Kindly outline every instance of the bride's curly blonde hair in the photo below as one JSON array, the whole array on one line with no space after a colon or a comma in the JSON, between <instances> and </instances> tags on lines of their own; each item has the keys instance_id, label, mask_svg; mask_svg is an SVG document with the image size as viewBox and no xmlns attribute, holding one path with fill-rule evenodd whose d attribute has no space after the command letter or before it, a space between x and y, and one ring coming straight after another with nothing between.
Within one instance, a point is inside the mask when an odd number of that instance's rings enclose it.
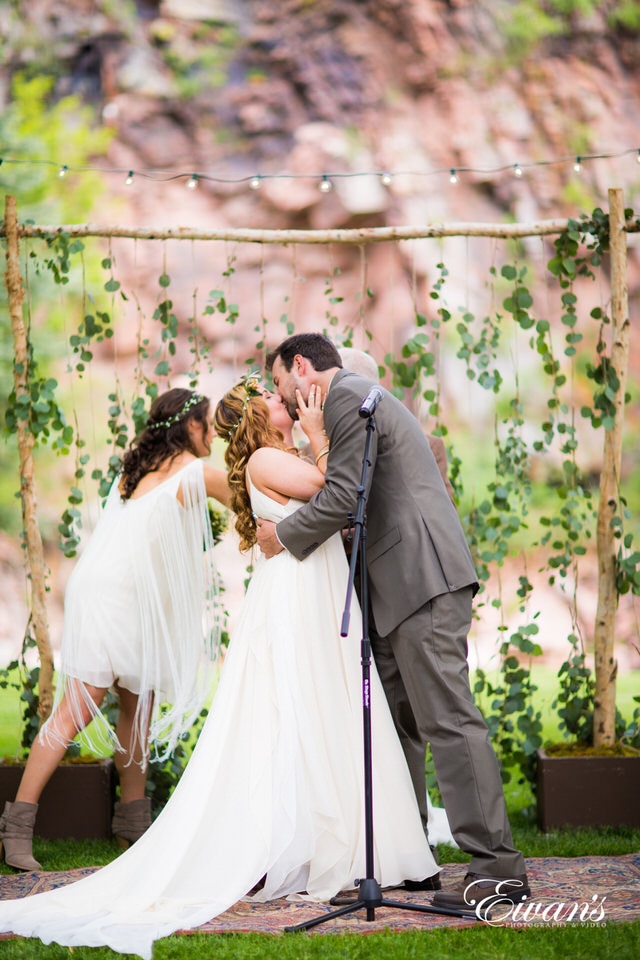
<instances>
[{"instance_id":1,"label":"bride's curly blonde hair","mask_svg":"<svg viewBox=\"0 0 640 960\"><path fill-rule=\"evenodd\" d=\"M228 442L224 458L228 468L227 478L231 493L229 505L236 516L235 528L240 537L240 550L249 550L256 542L256 528L246 483L246 470L248 459L254 451L262 447L273 447L277 449L287 450L283 435L271 422L268 407L255 383L245 379L228 391L217 404L212 422L217 435Z\"/></svg>"}]
</instances>

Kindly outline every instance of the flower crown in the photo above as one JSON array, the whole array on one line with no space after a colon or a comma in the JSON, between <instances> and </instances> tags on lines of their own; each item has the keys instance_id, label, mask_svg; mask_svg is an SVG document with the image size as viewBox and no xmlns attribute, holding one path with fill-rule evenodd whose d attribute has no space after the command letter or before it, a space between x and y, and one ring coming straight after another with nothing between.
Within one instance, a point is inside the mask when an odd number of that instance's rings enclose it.
<instances>
[{"instance_id":1,"label":"flower crown","mask_svg":"<svg viewBox=\"0 0 640 960\"><path fill-rule=\"evenodd\" d=\"M203 401L204 397L194 392L187 400L179 411L174 415L163 420L148 424L149 429L167 429L181 421L187 412L193 407Z\"/></svg>"},{"instance_id":2,"label":"flower crown","mask_svg":"<svg viewBox=\"0 0 640 960\"><path fill-rule=\"evenodd\" d=\"M249 372L240 380L245 390L245 395L242 406L240 416L237 422L229 427L230 436L239 426L245 414L250 399L257 397L262 396L261 379L261 375L258 368Z\"/></svg>"}]
</instances>

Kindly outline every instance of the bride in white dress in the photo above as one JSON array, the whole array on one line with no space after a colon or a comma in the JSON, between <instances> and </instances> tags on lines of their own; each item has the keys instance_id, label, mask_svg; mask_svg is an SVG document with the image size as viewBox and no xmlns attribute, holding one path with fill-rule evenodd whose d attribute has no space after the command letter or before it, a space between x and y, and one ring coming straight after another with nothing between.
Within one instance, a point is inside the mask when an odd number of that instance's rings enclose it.
<instances>
[{"instance_id":1,"label":"bride in white dress","mask_svg":"<svg viewBox=\"0 0 640 960\"><path fill-rule=\"evenodd\" d=\"M366 875L363 800L363 760L360 651L361 617L354 603L349 637L339 636L349 568L339 533L301 563L285 551L272 559L258 558L229 649L214 701L188 766L163 812L136 844L109 865L77 883L24 900L0 902L0 929L66 945L106 946L150 959L154 940L180 929L195 927L230 907L255 887L264 884L253 896L261 901L302 892L314 900L325 901ZM290 432L291 421L278 397L261 392L253 381L244 381L226 394L215 411L214 427L229 443L226 457L231 498L242 548L255 543L255 514L278 521L318 490L324 479L320 469L289 454L278 424ZM377 674L371 669L375 875L382 887L433 876L438 870L423 831L409 773ZM309 436L318 464L323 465L321 433Z\"/></svg>"}]
</instances>

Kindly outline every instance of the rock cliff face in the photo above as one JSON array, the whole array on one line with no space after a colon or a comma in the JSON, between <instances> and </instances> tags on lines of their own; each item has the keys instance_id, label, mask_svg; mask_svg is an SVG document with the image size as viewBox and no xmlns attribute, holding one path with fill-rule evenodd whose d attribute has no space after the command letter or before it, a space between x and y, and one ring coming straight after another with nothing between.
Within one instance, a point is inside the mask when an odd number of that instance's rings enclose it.
<instances>
[{"instance_id":1,"label":"rock cliff face","mask_svg":"<svg viewBox=\"0 0 640 960\"><path fill-rule=\"evenodd\" d=\"M316 227L461 220L527 220L584 212L605 199L608 186L625 186L630 206L640 186L640 168L636 162L640 124L639 32L609 25L616 1L594 4L592 14L537 21L532 13L545 4L422 0L139 0L115 4L88 0L33 0L7 21L3 81L19 69L42 70L56 77L55 96L75 92L95 108L96 117L116 130L108 159L116 168L208 174L223 181L290 173L301 179L264 179L261 190L247 196L247 184L201 180L200 204L206 203L211 220L232 225ZM319 194L316 177L329 172L342 175L330 196ZM572 167L577 156L626 152L626 156L584 162L579 177ZM136 222L150 213L132 191L126 213ZM386 189L377 178L352 175L380 171L395 175ZM460 171L456 190L449 189L449 169ZM528 11L532 21L523 27L516 15ZM157 213L170 219L172 203ZM514 177L516 162L526 175Z\"/></svg>"},{"instance_id":2,"label":"rock cliff face","mask_svg":"<svg viewBox=\"0 0 640 960\"><path fill-rule=\"evenodd\" d=\"M636 148L640 117L640 71L637 54L638 35L609 28L605 15L616 3L595 4L592 15L563 22L566 33L529 43L513 39L505 15L515 4L428 0L176 0L117 4L32 0L20 30L36 29L49 51L49 67L59 74L57 93L78 92L118 129L117 144L139 167L208 170L234 175L300 170L312 174L326 170L397 170L472 169L470 180L480 198L486 196L497 220L530 204L528 214L573 212L562 192L573 176L572 164L551 164L535 192L524 182L482 173L482 169ZM584 190L600 197L615 175L605 162L585 169ZM336 128L333 138L326 129L312 150L303 151L307 126L321 123ZM15 45L9 65L15 70L34 50L28 45ZM440 177L426 195L438 198L443 189ZM347 208L332 218L343 223L355 212ZM412 213L399 201L396 212L406 221ZM631 155L626 183L634 181ZM310 209L301 196L298 211Z\"/></svg>"},{"instance_id":3,"label":"rock cliff face","mask_svg":"<svg viewBox=\"0 0 640 960\"><path fill-rule=\"evenodd\" d=\"M9 98L10 78L20 70L54 76L54 99L73 92L94 109L95 121L115 131L106 157L95 157L95 165L120 172L105 175L106 190L92 213L93 222L159 227L324 228L463 221L523 221L579 215L607 202L608 187L623 186L627 206L640 208L640 81L639 32L614 20L620 2L581 4L590 14L552 15L553 4L481 0L100 0L33 0L5 5L0 14L5 53L0 62L0 104ZM452 303L476 306L496 256L491 242L452 241L444 248L436 244L375 245L367 249L365 265L359 248L242 248L213 253L182 243L171 247L171 293L182 321L188 319L194 288L212 289L231 260L246 322L233 328L213 315L206 331L217 357L232 365L252 350L261 319L286 313L298 328L318 329L332 312L355 327L366 299L367 325L378 357L406 336L417 305L429 312L428 290L438 275L437 261L457 262L457 275L447 280ZM157 298L158 263L141 243L132 259L131 249L114 243L119 278L136 290L130 304L150 316ZM630 237L629 284L632 316L640 299L640 260L637 241ZM525 249L536 264L548 258L550 247L537 240ZM118 355L135 350L137 332L119 332ZM323 194L318 187L322 174L331 175L332 190ZM638 382L640 362L635 344L631 378ZM184 188L190 173L199 172L198 190ZM136 171L132 186L124 185L127 170ZM453 377L443 377L443 391L452 390ZM606 300L606 280L595 296ZM573 169L577 157L584 157L580 173Z\"/></svg>"},{"instance_id":4,"label":"rock cliff face","mask_svg":"<svg viewBox=\"0 0 640 960\"><path fill-rule=\"evenodd\" d=\"M0 97L9 97L10 78L19 71L53 76L53 99L75 93L114 134L106 156L94 160L104 170L105 191L91 214L95 223L161 227L323 228L436 223L522 221L576 216L607 204L607 188L623 186L627 206L638 208L640 189L640 3L635 30L616 21L620 0L574 5L591 13L554 14L557 4L484 0L143 0L31 0L0 11L6 54L0 67ZM241 322L232 327L217 311L203 318L216 357L231 364L252 352L260 322L276 320L267 337L278 338L283 315L298 328L355 327L357 345L363 345L362 316L379 360L411 333L416 309L430 316L434 308L429 296L443 260L449 269L446 291L450 308L495 312L497 299L488 287L489 269L509 254L490 241L456 240L369 245L365 255L356 247L172 246L167 268L172 278L171 295L181 322L188 324L195 294L221 286L241 303ZM133 295L123 309L152 316L165 249L113 243L120 279ZM524 245L532 285L544 291L543 267L551 252L550 241L534 240ZM640 244L632 234L629 261L630 308L633 316L640 296ZM585 292L582 314L607 301L606 270L602 284ZM136 324L122 325L117 343L120 356L136 349ZM633 343L632 378L640 375L638 345ZM192 171L199 173L198 190L184 187ZM321 193L319 182L327 174L334 189ZM136 171L131 187L124 184L128 170ZM556 302L547 306L552 323Z\"/></svg>"},{"instance_id":5,"label":"rock cliff face","mask_svg":"<svg viewBox=\"0 0 640 960\"><path fill-rule=\"evenodd\" d=\"M594 4L590 15L548 16L549 5L457 0L144 0L114 4L92 0L33 0L12 17L5 11L7 52L2 69L5 92L10 75L21 69L40 70L56 77L54 96L75 93L94 107L97 120L116 130L106 163L118 169L201 175L197 200L185 197L184 179L125 191L120 178L109 177L110 195L95 211L95 220L113 222L112 194L117 194L120 223L315 228L459 221L534 220L589 212L597 203L606 204L607 187L624 186L628 205L633 205L640 187L640 167L635 160L640 126L640 67L638 32L615 24L616 1ZM359 287L359 254L355 250L340 256L339 269ZM409 268L402 257L383 262L390 280ZM306 257L305 270L326 275L326 256ZM576 156L622 154L612 159L584 160L580 175L573 170ZM433 262L417 263L409 269L433 282ZM317 188L321 174L334 173L332 192L323 195ZM251 191L247 181L257 173L262 189ZM639 280L635 260L631 279L634 296ZM459 173L455 188L448 182L451 168ZM394 175L386 187L375 172ZM478 283L487 264L478 264ZM525 175L513 176L516 163Z\"/></svg>"},{"instance_id":6,"label":"rock cliff face","mask_svg":"<svg viewBox=\"0 0 640 960\"><path fill-rule=\"evenodd\" d=\"M0 96L7 98L12 74L45 72L55 78L53 98L73 93L93 108L96 122L114 130L107 158L96 157L96 165L117 172L105 174L106 191L91 214L95 222L151 226L311 228L544 219L579 215L607 202L607 188L622 185L627 206L638 207L640 156L640 3L636 27L621 25L619 0L573 5L590 13L557 14L557 4L492 0L176 0L34 0L5 7L1 15L6 52L0 71ZM369 246L365 261L359 248L324 247L217 250L172 250L172 295L181 320L188 316L194 288L211 289L233 259L234 285L242 291L244 323L232 330L219 315L210 316L206 332L218 356L231 360L250 352L256 338L254 321L283 315L297 327L318 328L334 313L339 324L356 326L364 310L378 356L407 336L417 309L431 311L428 292L438 275L438 260L457 265L446 284L452 306L483 310L482 296L496 253L490 241ZM147 252L136 252L138 270L127 273L130 253L118 245L120 277L134 289L144 311L153 312L159 268ZM631 238L629 270L631 308L634 312L640 292L640 266L636 238ZM524 248L536 271L549 256L550 242L533 241ZM135 348L135 336L121 333L120 352ZM191 172L199 173L198 190L184 189ZM321 176L328 174L333 190L319 191ZM136 171L132 186L124 185L127 170Z\"/></svg>"}]
</instances>

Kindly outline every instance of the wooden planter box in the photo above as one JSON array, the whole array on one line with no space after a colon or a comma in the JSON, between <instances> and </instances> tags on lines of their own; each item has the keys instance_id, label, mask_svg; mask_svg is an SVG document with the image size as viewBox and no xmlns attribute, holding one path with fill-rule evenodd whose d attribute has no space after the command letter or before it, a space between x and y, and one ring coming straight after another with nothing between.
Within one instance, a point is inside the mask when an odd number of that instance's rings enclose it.
<instances>
[{"instance_id":1,"label":"wooden planter box","mask_svg":"<svg viewBox=\"0 0 640 960\"><path fill-rule=\"evenodd\" d=\"M90 839L111 837L111 823L115 798L116 774L113 759L104 759L94 763L70 762L60 764L42 793L35 826L35 835L46 839ZM4 807L5 801L13 801L25 765L0 761L0 812Z\"/></svg>"},{"instance_id":2,"label":"wooden planter box","mask_svg":"<svg viewBox=\"0 0 640 960\"><path fill-rule=\"evenodd\" d=\"M570 757L548 756L544 750L539 750L537 773L537 809L539 826L544 831L564 826L629 826L640 827L640 756L599 757L581 756Z\"/></svg>"}]
</instances>

